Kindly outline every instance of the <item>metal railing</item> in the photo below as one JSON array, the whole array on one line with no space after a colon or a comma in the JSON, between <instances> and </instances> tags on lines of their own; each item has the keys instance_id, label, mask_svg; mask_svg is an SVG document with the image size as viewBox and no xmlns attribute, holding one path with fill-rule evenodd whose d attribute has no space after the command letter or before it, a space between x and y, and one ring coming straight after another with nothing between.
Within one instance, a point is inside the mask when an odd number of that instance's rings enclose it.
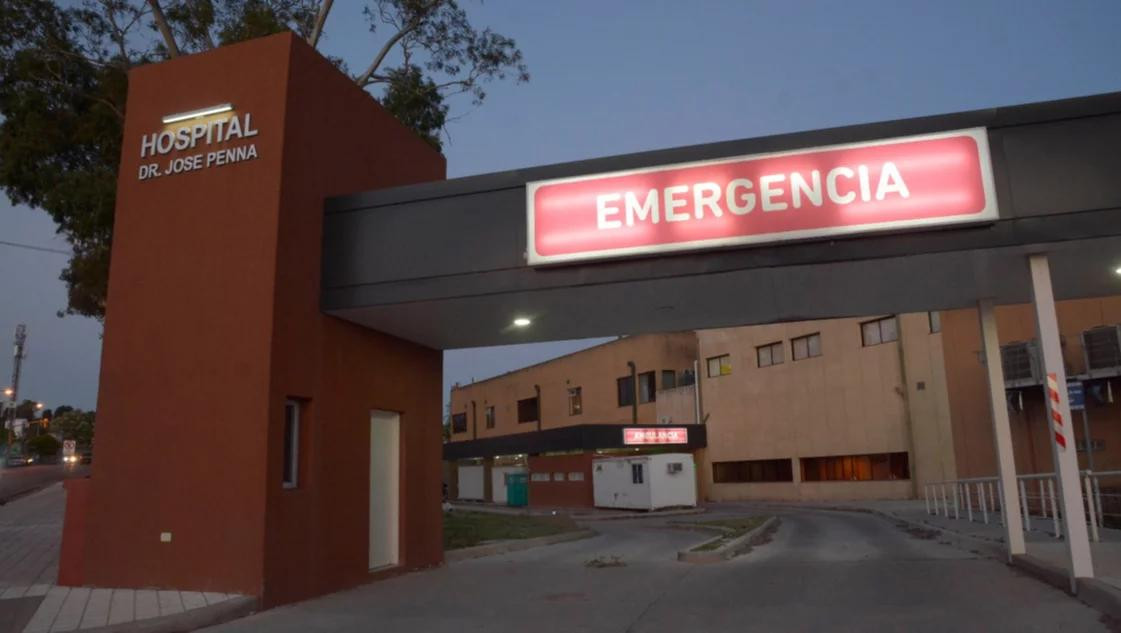
<instances>
[{"instance_id":1,"label":"metal railing","mask_svg":"<svg viewBox=\"0 0 1121 633\"><path fill-rule=\"evenodd\" d=\"M931 483L924 485L924 499L928 515L978 520L986 524L995 519L1004 525L1005 504L998 477L993 476ZM1100 542L1100 528L1121 526L1121 471L1087 471L1080 471L1084 517L1089 527L1091 540ZM1055 473L1017 475L1020 506L1017 510L1023 517L1023 529L1030 532L1037 525L1057 538L1062 537L1062 525Z\"/></svg>"}]
</instances>

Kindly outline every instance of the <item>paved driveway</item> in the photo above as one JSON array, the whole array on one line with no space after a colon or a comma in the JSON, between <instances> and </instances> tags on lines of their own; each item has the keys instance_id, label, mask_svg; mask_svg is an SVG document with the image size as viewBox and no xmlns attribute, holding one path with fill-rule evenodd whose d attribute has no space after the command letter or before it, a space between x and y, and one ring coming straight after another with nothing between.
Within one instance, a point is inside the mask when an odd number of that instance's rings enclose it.
<instances>
[{"instance_id":1,"label":"paved driveway","mask_svg":"<svg viewBox=\"0 0 1121 633\"><path fill-rule=\"evenodd\" d=\"M601 535L591 539L452 565L441 569L411 574L254 616L207 630L226 633L257 631L502 632L545 632L820 631L1108 631L1098 613L1055 589L1017 573L1002 564L904 533L885 521L870 515L807 511L783 511L782 524L772 542L730 562L702 567L676 562L675 551L704 539L694 533L667 529L654 519L595 523ZM626 566L594 569L584 563L595 558L619 556Z\"/></svg>"}]
</instances>

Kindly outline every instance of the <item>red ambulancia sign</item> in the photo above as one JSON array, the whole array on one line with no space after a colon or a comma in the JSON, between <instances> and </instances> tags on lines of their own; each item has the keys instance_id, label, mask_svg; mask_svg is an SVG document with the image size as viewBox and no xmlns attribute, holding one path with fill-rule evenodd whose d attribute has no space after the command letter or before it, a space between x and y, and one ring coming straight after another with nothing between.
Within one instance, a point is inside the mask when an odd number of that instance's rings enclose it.
<instances>
[{"instance_id":1,"label":"red ambulancia sign","mask_svg":"<svg viewBox=\"0 0 1121 633\"><path fill-rule=\"evenodd\" d=\"M688 432L686 428L680 427L665 427L661 428L624 428L624 445L677 444L688 444Z\"/></svg>"},{"instance_id":2,"label":"red ambulancia sign","mask_svg":"<svg viewBox=\"0 0 1121 633\"><path fill-rule=\"evenodd\" d=\"M968 130L691 163L527 183L528 263L544 264L719 247L995 220L997 211L986 131L982 127Z\"/></svg>"}]
</instances>

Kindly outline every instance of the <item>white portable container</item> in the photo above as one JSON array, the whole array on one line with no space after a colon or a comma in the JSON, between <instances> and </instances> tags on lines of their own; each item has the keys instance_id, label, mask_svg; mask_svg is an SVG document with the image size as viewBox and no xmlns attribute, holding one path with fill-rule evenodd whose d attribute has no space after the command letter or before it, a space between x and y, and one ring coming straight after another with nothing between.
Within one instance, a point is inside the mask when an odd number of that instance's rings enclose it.
<instances>
[{"instance_id":1,"label":"white portable container","mask_svg":"<svg viewBox=\"0 0 1121 633\"><path fill-rule=\"evenodd\" d=\"M593 484L595 507L649 510L671 507L692 507L696 505L696 476L693 456L689 453L665 453L659 454L604 458L593 460Z\"/></svg>"}]
</instances>

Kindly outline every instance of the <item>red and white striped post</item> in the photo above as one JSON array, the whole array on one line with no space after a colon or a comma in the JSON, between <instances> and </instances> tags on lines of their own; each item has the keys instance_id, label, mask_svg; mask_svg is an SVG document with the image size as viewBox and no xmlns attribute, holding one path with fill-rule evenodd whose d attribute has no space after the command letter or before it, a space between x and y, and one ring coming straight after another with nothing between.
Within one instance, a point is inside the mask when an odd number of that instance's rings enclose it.
<instances>
[{"instance_id":1,"label":"red and white striped post","mask_svg":"<svg viewBox=\"0 0 1121 633\"><path fill-rule=\"evenodd\" d=\"M1070 563L1071 591L1077 591L1076 579L1094 577L1074 439L1066 385L1066 378L1048 260L1046 254L1029 255L1033 300L1036 316L1039 343L1046 380L1046 400L1051 429L1053 461L1058 480L1063 519Z\"/></svg>"}]
</instances>

